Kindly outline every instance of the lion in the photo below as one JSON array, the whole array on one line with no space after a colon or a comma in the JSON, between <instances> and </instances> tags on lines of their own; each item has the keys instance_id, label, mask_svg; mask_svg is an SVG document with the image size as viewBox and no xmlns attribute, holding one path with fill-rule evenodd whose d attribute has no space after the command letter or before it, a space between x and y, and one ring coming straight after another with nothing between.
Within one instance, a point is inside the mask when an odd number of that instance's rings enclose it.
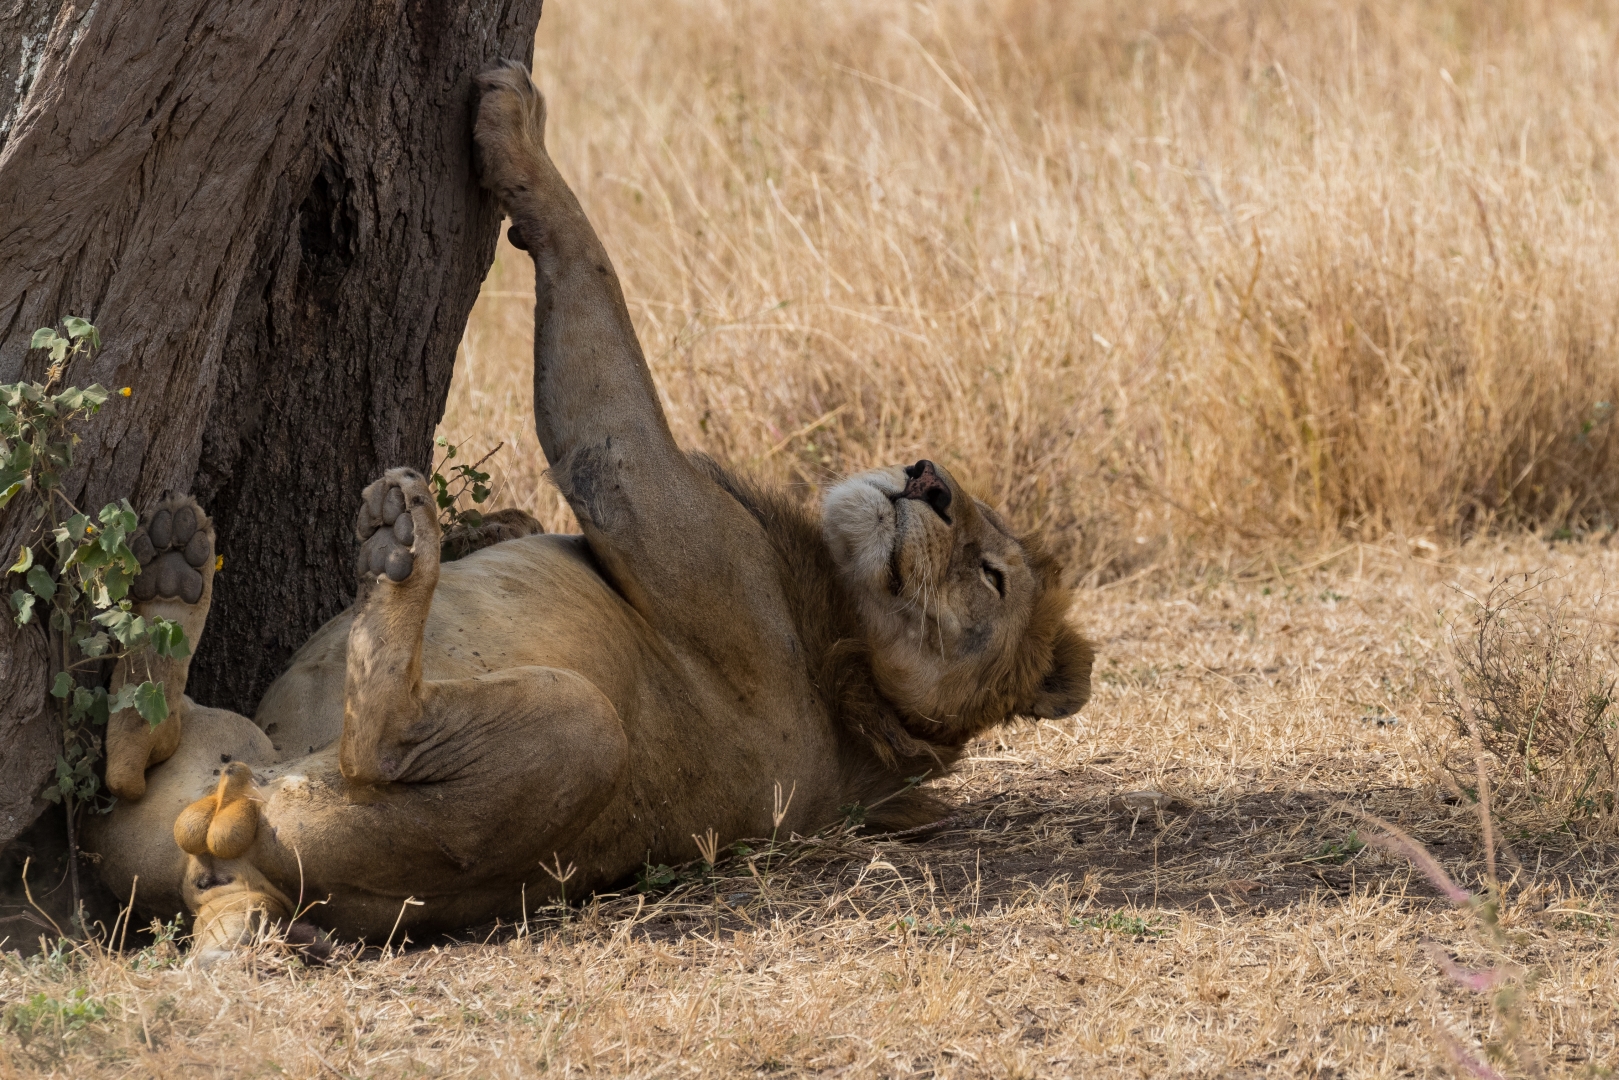
<instances>
[{"instance_id":1,"label":"lion","mask_svg":"<svg viewBox=\"0 0 1619 1080\"><path fill-rule=\"evenodd\" d=\"M787 793L781 832L807 834L842 820L851 803L870 808L867 828L892 829L929 823L944 811L916 778L943 776L975 735L1015 717L1068 717L1088 700L1093 646L1066 620L1072 599L1055 560L930 459L872 470L832 486L817 510L681 449L671 434L607 252L544 148L546 104L521 64L508 60L480 74L475 139L479 176L511 221L509 238L536 263L535 408L538 437L582 533L553 535L516 513L461 559L446 561L436 502L420 471L393 467L363 491L357 517L357 599L298 651L250 719L185 697L188 658L134 662L162 682L173 712L155 728L124 712L108 727L106 781L120 802L84 832L107 886L156 914L190 911L198 948L228 951L268 922L301 917L349 941L457 929L519 915L522 903L554 899L561 886L540 868L576 866L571 891L608 889L647 864L687 862L710 829L719 843L771 833L779 792ZM215 575L214 530L193 498L167 494L146 517L133 543L142 568L133 590L140 613L179 619L193 645L204 631ZM135 676L127 660L113 683Z\"/></svg>"}]
</instances>

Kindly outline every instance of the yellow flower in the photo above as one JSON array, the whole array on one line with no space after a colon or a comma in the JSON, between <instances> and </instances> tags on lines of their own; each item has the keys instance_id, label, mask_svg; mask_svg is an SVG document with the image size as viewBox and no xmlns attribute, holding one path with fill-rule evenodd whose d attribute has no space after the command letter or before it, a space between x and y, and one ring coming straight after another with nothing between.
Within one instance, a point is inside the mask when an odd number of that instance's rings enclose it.
<instances>
[{"instance_id":1,"label":"yellow flower","mask_svg":"<svg viewBox=\"0 0 1619 1080\"><path fill-rule=\"evenodd\" d=\"M121 388L118 392L122 397L128 398L132 396L132 388L127 386Z\"/></svg>"},{"instance_id":2,"label":"yellow flower","mask_svg":"<svg viewBox=\"0 0 1619 1080\"><path fill-rule=\"evenodd\" d=\"M224 565L224 559L222 555L216 555L215 570L217 572L222 570Z\"/></svg>"}]
</instances>

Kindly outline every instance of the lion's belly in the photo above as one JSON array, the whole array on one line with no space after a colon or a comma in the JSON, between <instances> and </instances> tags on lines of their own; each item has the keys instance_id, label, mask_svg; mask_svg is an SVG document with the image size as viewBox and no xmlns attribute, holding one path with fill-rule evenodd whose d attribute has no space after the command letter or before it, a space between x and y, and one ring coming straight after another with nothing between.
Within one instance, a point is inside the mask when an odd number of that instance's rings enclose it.
<instances>
[{"instance_id":1,"label":"lion's belly","mask_svg":"<svg viewBox=\"0 0 1619 1080\"><path fill-rule=\"evenodd\" d=\"M542 535L504 542L443 566L424 633L423 674L430 681L463 679L517 667L553 667L576 671L590 679L616 704L640 697L638 683L669 675L667 660L646 625L596 573L578 536ZM265 693L254 722L270 736L281 761L313 752L337 739L341 732L347 643L352 616L349 609L327 623L295 654L287 669Z\"/></svg>"},{"instance_id":2,"label":"lion's belly","mask_svg":"<svg viewBox=\"0 0 1619 1080\"><path fill-rule=\"evenodd\" d=\"M791 800L786 829L819 826L835 814L838 803L836 738L797 656L768 657L769 628L761 626L759 652L718 671L699 649L687 655L663 640L596 572L577 537L538 536L502 543L443 567L425 630L423 660L427 680L447 681L529 666L565 669L585 677L612 702L624 727L630 753L625 788L577 839L577 857L592 888L609 884L648 860L674 863L692 857L692 836L709 828L726 837L769 835L775 806ZM255 720L276 745L278 761L289 764L334 742L341 735L346 646L351 617L346 612L320 629L267 694Z\"/></svg>"}]
</instances>

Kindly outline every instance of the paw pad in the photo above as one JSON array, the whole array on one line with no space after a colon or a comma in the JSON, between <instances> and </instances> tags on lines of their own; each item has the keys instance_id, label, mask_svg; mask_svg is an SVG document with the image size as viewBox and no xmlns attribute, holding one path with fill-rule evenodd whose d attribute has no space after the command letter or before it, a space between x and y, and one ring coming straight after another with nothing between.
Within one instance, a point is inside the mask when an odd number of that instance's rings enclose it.
<instances>
[{"instance_id":1,"label":"paw pad","mask_svg":"<svg viewBox=\"0 0 1619 1080\"><path fill-rule=\"evenodd\" d=\"M361 577L385 575L396 584L405 581L414 570L415 556L412 550L416 537L416 525L411 507L426 505L425 485L413 470L399 470L368 486L362 496L362 502L356 523L356 535L363 542L357 562L357 572ZM423 491L408 491L406 487L419 488Z\"/></svg>"},{"instance_id":2,"label":"paw pad","mask_svg":"<svg viewBox=\"0 0 1619 1080\"><path fill-rule=\"evenodd\" d=\"M188 604L199 603L205 586L204 571L214 557L212 531L206 515L188 498L165 496L163 503L131 540L130 548L142 568L130 590L136 600L144 602L159 598L180 600Z\"/></svg>"},{"instance_id":3,"label":"paw pad","mask_svg":"<svg viewBox=\"0 0 1619 1080\"><path fill-rule=\"evenodd\" d=\"M224 769L215 792L192 803L176 818L173 834L178 845L189 854L200 856L208 853L222 859L235 859L246 853L256 836L257 812L253 797L252 770L243 762L233 762Z\"/></svg>"}]
</instances>

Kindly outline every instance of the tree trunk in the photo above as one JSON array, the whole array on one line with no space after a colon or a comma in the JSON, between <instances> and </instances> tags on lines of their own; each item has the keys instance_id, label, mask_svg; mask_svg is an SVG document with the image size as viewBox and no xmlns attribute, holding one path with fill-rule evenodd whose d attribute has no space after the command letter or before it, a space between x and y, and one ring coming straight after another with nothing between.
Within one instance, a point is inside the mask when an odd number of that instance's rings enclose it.
<instances>
[{"instance_id":1,"label":"tree trunk","mask_svg":"<svg viewBox=\"0 0 1619 1080\"><path fill-rule=\"evenodd\" d=\"M194 491L215 519L225 565L189 686L195 700L248 712L294 650L352 596L352 514L362 485L390 464L427 465L462 329L493 255L499 217L471 170L472 75L501 55L529 59L542 0L400 0L380 6L355 0L16 0L0 9L0 383L41 376L42 362L25 348L32 331L73 313L97 323L107 348L68 372L70 383L133 387L131 399L114 398L88 426L66 493L83 507L127 497L140 510L167 489ZM0 618L0 845L27 825L56 751L53 720L44 713L45 658L37 633ZM0 552L15 550L23 522L0 515Z\"/></svg>"}]
</instances>

